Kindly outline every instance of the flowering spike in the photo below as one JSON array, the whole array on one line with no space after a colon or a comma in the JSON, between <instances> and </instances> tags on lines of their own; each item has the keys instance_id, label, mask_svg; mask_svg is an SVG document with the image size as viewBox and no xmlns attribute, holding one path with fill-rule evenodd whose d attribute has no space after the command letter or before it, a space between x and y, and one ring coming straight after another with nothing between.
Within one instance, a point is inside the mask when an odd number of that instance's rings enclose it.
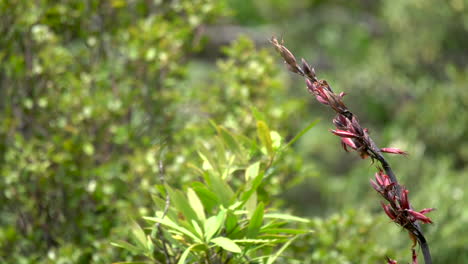
<instances>
[{"instance_id":1,"label":"flowering spike","mask_svg":"<svg viewBox=\"0 0 468 264\"><path fill-rule=\"evenodd\" d=\"M382 152L394 154L404 155L408 155L408 153L397 148L381 148L380 151Z\"/></svg>"},{"instance_id":2,"label":"flowering spike","mask_svg":"<svg viewBox=\"0 0 468 264\"><path fill-rule=\"evenodd\" d=\"M382 195L390 204L381 204L385 212L394 222L400 225L408 231L414 243L413 249L418 241L421 243L421 247L426 263L432 263L428 246L419 226L415 221L420 221L424 223L432 223L432 219L424 215L434 209L428 208L418 211L414 211L408 199L408 192L404 187L400 185L393 174L389 165L385 159L381 154L384 152L393 154L408 155L405 151L395 148L378 148L370 137L368 129L362 127L357 118L343 103L344 92L335 94L326 80L319 80L316 76L315 71L303 58L299 66L293 54L280 42L273 36L270 41L283 58L290 71L297 73L305 78L308 91L313 94L320 103L327 105L338 114L333 120L336 130L330 131L341 138L341 144L345 151L348 151L348 147L356 150L363 159L370 156L373 163L376 159L385 169L386 174L381 169L370 182L373 188ZM412 250L412 264L417 264L417 260L416 251ZM387 257L387 264L396 264L398 262Z\"/></svg>"}]
</instances>

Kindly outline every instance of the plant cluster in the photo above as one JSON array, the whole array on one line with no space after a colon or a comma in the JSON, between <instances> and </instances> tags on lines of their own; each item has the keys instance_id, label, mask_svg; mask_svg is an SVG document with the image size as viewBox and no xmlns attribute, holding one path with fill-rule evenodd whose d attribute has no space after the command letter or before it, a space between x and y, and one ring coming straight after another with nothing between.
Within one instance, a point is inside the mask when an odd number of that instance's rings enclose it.
<instances>
[{"instance_id":1,"label":"plant cluster","mask_svg":"<svg viewBox=\"0 0 468 264\"><path fill-rule=\"evenodd\" d=\"M237 135L220 126L215 125L217 132L216 140L220 143L215 150L199 151L199 155L203 163L202 167L191 165L192 169L198 174L200 179L192 182L182 190L173 188L166 184L162 160L159 165L161 184L157 186L158 194L153 197L157 209L153 216L143 218L153 224L147 228L152 231L148 235L135 223L133 227L134 244L123 241L116 242L114 245L145 256L153 263L273 263L279 258L283 258L282 254L298 236L307 234L311 230L295 227L294 223L309 224L309 220L280 212L268 206L267 196L262 195L269 183L265 181L275 173L271 168L275 162L275 158L298 138L284 145L282 138L271 138L278 133L270 130L264 121L257 120L257 140L252 140L242 135ZM226 162L220 163L220 158ZM239 161L244 165L239 167Z\"/></svg>"}]
</instances>

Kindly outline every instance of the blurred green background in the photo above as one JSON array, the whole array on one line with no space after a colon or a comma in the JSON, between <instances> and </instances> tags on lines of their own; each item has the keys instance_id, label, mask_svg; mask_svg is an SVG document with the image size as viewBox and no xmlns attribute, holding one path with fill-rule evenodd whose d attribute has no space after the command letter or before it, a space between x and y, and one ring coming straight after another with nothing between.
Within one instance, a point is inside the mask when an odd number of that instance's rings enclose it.
<instances>
[{"instance_id":1,"label":"blurred green background","mask_svg":"<svg viewBox=\"0 0 468 264\"><path fill-rule=\"evenodd\" d=\"M335 90L348 92L345 101L381 147L398 147L408 151L410 156L389 158L401 182L410 190L410 198L416 208L434 207L438 210L430 214L435 224L424 227L436 263L468 263L468 218L466 186L468 155L468 0L402 0L386 1L302 0L290 1L268 0L257 1L235 0L89 0L33 1L11 0L0 3L0 263L107 263L138 258L130 253L111 246L109 242L129 236L129 219L137 219L154 211L151 197L158 182L157 161L164 159L167 181L175 187L196 179L189 165L200 161L196 150L201 146L209 147L214 133L209 121L214 121L238 133L250 136L255 134L254 111L262 112L270 127L289 140L318 117L322 121L299 140L274 168L278 176L270 180L271 205L314 220L315 233L293 244L288 254L307 263L374 263L387 255L400 259L410 260L410 244L406 234L388 220L381 211L377 195L367 184L375 170L368 160L363 161L354 153L344 153L338 139L330 133L332 113L317 103L305 88L302 79L289 73L267 40L273 35L281 37L296 56L305 58L316 70L319 78L327 79Z\"/></svg>"}]
</instances>

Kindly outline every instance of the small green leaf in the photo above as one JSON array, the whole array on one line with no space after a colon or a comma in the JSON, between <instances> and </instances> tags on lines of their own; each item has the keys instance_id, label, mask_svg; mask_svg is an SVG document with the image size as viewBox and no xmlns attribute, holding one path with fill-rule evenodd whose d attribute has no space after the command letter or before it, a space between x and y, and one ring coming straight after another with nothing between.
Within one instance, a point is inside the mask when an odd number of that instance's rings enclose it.
<instances>
[{"instance_id":1,"label":"small green leaf","mask_svg":"<svg viewBox=\"0 0 468 264\"><path fill-rule=\"evenodd\" d=\"M202 203L204 207L207 211L210 211L219 204L220 199L215 193L210 190L203 184L199 182L192 183L192 187L202 202Z\"/></svg>"},{"instance_id":2,"label":"small green leaf","mask_svg":"<svg viewBox=\"0 0 468 264\"><path fill-rule=\"evenodd\" d=\"M198 219L197 215L194 210L191 206L189 202L180 190L174 190L166 184L165 187L169 195L171 203L171 207L173 205L177 211L181 212L186 218L187 220Z\"/></svg>"},{"instance_id":3,"label":"small green leaf","mask_svg":"<svg viewBox=\"0 0 468 264\"><path fill-rule=\"evenodd\" d=\"M229 149L231 151L236 154L236 156L242 159L245 159L245 157L242 153L241 147L237 141L234 135L226 129L220 126L216 126L217 131L219 135L222 139L224 143Z\"/></svg>"},{"instance_id":4,"label":"small green leaf","mask_svg":"<svg viewBox=\"0 0 468 264\"><path fill-rule=\"evenodd\" d=\"M227 181L223 181L219 175L215 175L214 173L207 171L204 175L205 181L208 183L209 189L219 197L219 201L223 206L227 207L230 205L231 201L234 196L234 193L232 189L226 182Z\"/></svg>"},{"instance_id":5,"label":"small green leaf","mask_svg":"<svg viewBox=\"0 0 468 264\"><path fill-rule=\"evenodd\" d=\"M286 242L276 253L268 258L267 264L271 264L275 262L276 260L283 252L298 236L296 236Z\"/></svg>"},{"instance_id":6,"label":"small green leaf","mask_svg":"<svg viewBox=\"0 0 468 264\"><path fill-rule=\"evenodd\" d=\"M202 240L203 238L203 232L200 226L197 221L193 220L191 221L192 225L197 233Z\"/></svg>"},{"instance_id":7,"label":"small green leaf","mask_svg":"<svg viewBox=\"0 0 468 264\"><path fill-rule=\"evenodd\" d=\"M271 239L235 239L234 242L239 243L255 244L274 243L278 241L279 240Z\"/></svg>"},{"instance_id":8,"label":"small green leaf","mask_svg":"<svg viewBox=\"0 0 468 264\"><path fill-rule=\"evenodd\" d=\"M179 264L184 264L190 252L194 247L198 245L199 244L194 244L189 247L185 249L185 250L179 259L180 260L176 263Z\"/></svg>"},{"instance_id":9,"label":"small green leaf","mask_svg":"<svg viewBox=\"0 0 468 264\"><path fill-rule=\"evenodd\" d=\"M195 192L192 188L188 188L187 193L187 197L190 205L195 212L198 217L199 220L203 221L206 219L203 205L199 198Z\"/></svg>"},{"instance_id":10,"label":"small green leaf","mask_svg":"<svg viewBox=\"0 0 468 264\"><path fill-rule=\"evenodd\" d=\"M203 169L206 170L214 170L218 172L219 174L219 169L220 168L216 167L216 163L208 150L202 146L199 147L203 150L203 152L199 151L198 152L199 155L203 161Z\"/></svg>"},{"instance_id":11,"label":"small green leaf","mask_svg":"<svg viewBox=\"0 0 468 264\"><path fill-rule=\"evenodd\" d=\"M139 254L143 252L144 252L144 250L125 241L120 240L122 241L112 242L111 243L112 247L113 246L122 248L134 253Z\"/></svg>"},{"instance_id":12,"label":"small green leaf","mask_svg":"<svg viewBox=\"0 0 468 264\"><path fill-rule=\"evenodd\" d=\"M191 232L187 229L181 226L180 226L167 218L155 217L142 217L145 219L149 221L151 221L159 223L180 232L181 233L191 238L195 241L200 243L202 242L200 238L196 235ZM157 212L157 216L158 215L162 216L162 212Z\"/></svg>"},{"instance_id":13,"label":"small green leaf","mask_svg":"<svg viewBox=\"0 0 468 264\"><path fill-rule=\"evenodd\" d=\"M252 216L249 223L247 231L247 236L250 237L255 237L260 229L261 225L262 227L264 212L264 206L263 202L260 202L257 207Z\"/></svg>"},{"instance_id":14,"label":"small green leaf","mask_svg":"<svg viewBox=\"0 0 468 264\"><path fill-rule=\"evenodd\" d=\"M244 203L246 203L255 192L260 185L263 179L264 173L262 172L260 172L253 180L249 185L251 185L250 190L249 188L246 192L242 193L241 198L240 200Z\"/></svg>"},{"instance_id":15,"label":"small green leaf","mask_svg":"<svg viewBox=\"0 0 468 264\"><path fill-rule=\"evenodd\" d=\"M142 228L134 221L132 221L132 233L133 235L136 239L136 241L140 247L147 249L147 243L146 236Z\"/></svg>"},{"instance_id":16,"label":"small green leaf","mask_svg":"<svg viewBox=\"0 0 468 264\"><path fill-rule=\"evenodd\" d=\"M245 204L245 208L247 211L248 212L247 215L251 219L254 213L257 208L257 193L255 192L253 192L251 196L249 198Z\"/></svg>"},{"instance_id":17,"label":"small green leaf","mask_svg":"<svg viewBox=\"0 0 468 264\"><path fill-rule=\"evenodd\" d=\"M278 228L262 228L261 230L262 234L303 234L310 233L314 232L312 230L302 229L296 229Z\"/></svg>"},{"instance_id":18,"label":"small green leaf","mask_svg":"<svg viewBox=\"0 0 468 264\"><path fill-rule=\"evenodd\" d=\"M256 108L257 107L251 106L250 109L253 115L257 121L264 121L266 120L265 115Z\"/></svg>"},{"instance_id":19,"label":"small green leaf","mask_svg":"<svg viewBox=\"0 0 468 264\"><path fill-rule=\"evenodd\" d=\"M242 251L240 247L232 240L228 238L224 237L218 237L214 238L210 241L228 251L236 253L241 253Z\"/></svg>"},{"instance_id":20,"label":"small green leaf","mask_svg":"<svg viewBox=\"0 0 468 264\"><path fill-rule=\"evenodd\" d=\"M251 179L253 179L257 176L259 172L260 162L255 162L248 167L245 172L245 180L248 181Z\"/></svg>"},{"instance_id":21,"label":"small green leaf","mask_svg":"<svg viewBox=\"0 0 468 264\"><path fill-rule=\"evenodd\" d=\"M305 128L298 133L292 140L285 145L282 149L283 150L287 148L297 141L299 139L312 128L321 120L317 119L311 123Z\"/></svg>"},{"instance_id":22,"label":"small green leaf","mask_svg":"<svg viewBox=\"0 0 468 264\"><path fill-rule=\"evenodd\" d=\"M217 216L213 216L207 219L204 224L205 236L206 241L210 241L210 240L218 231L222 225L224 221L226 211L220 211Z\"/></svg>"},{"instance_id":23,"label":"small green leaf","mask_svg":"<svg viewBox=\"0 0 468 264\"><path fill-rule=\"evenodd\" d=\"M266 148L269 155L272 156L274 153L271 136L270 131L267 125L264 121L257 121L257 134L263 146Z\"/></svg>"},{"instance_id":24,"label":"small green leaf","mask_svg":"<svg viewBox=\"0 0 468 264\"><path fill-rule=\"evenodd\" d=\"M299 217L290 215L289 214L273 213L269 213L271 214L266 214L265 213L264 218L270 218L286 220L291 221L301 222L305 223L309 223L311 221L308 219Z\"/></svg>"},{"instance_id":25,"label":"small green leaf","mask_svg":"<svg viewBox=\"0 0 468 264\"><path fill-rule=\"evenodd\" d=\"M237 216L230 211L228 211L226 217L225 226L227 234L228 233L234 235L233 232L239 224Z\"/></svg>"}]
</instances>

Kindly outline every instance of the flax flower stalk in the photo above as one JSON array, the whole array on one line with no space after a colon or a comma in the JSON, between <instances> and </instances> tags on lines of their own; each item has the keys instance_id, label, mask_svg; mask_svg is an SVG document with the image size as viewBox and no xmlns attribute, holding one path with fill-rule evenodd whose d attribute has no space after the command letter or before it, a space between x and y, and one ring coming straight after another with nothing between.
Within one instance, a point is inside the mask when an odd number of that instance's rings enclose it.
<instances>
[{"instance_id":1,"label":"flax flower stalk","mask_svg":"<svg viewBox=\"0 0 468 264\"><path fill-rule=\"evenodd\" d=\"M344 93L336 94L328 82L317 78L315 70L302 58L300 66L296 58L293 53L286 48L277 38L272 37L270 41L277 51L282 57L288 69L292 72L300 75L304 77L306 86L309 92L315 97L318 102L331 108L336 114L333 123L336 129L330 131L340 138L342 147L345 151L354 150L364 159L369 157L373 161L378 160L377 166L378 170L375 176L375 180L371 180L371 186L389 203L381 203L384 211L390 219L401 226L408 231L413 242L412 253L412 263L417 264L417 256L414 247L418 242L424 257L425 264L432 264L432 261L428 244L421 228L420 223L432 223L432 220L424 214L434 210L431 208L418 211L413 209L409 201L408 196L409 191L405 187L400 185L390 165L382 154L385 153L407 155L406 152L396 148L379 148L369 135L368 129L361 126L358 119L346 106L343 101ZM387 258L388 263L396 263L396 261Z\"/></svg>"}]
</instances>

